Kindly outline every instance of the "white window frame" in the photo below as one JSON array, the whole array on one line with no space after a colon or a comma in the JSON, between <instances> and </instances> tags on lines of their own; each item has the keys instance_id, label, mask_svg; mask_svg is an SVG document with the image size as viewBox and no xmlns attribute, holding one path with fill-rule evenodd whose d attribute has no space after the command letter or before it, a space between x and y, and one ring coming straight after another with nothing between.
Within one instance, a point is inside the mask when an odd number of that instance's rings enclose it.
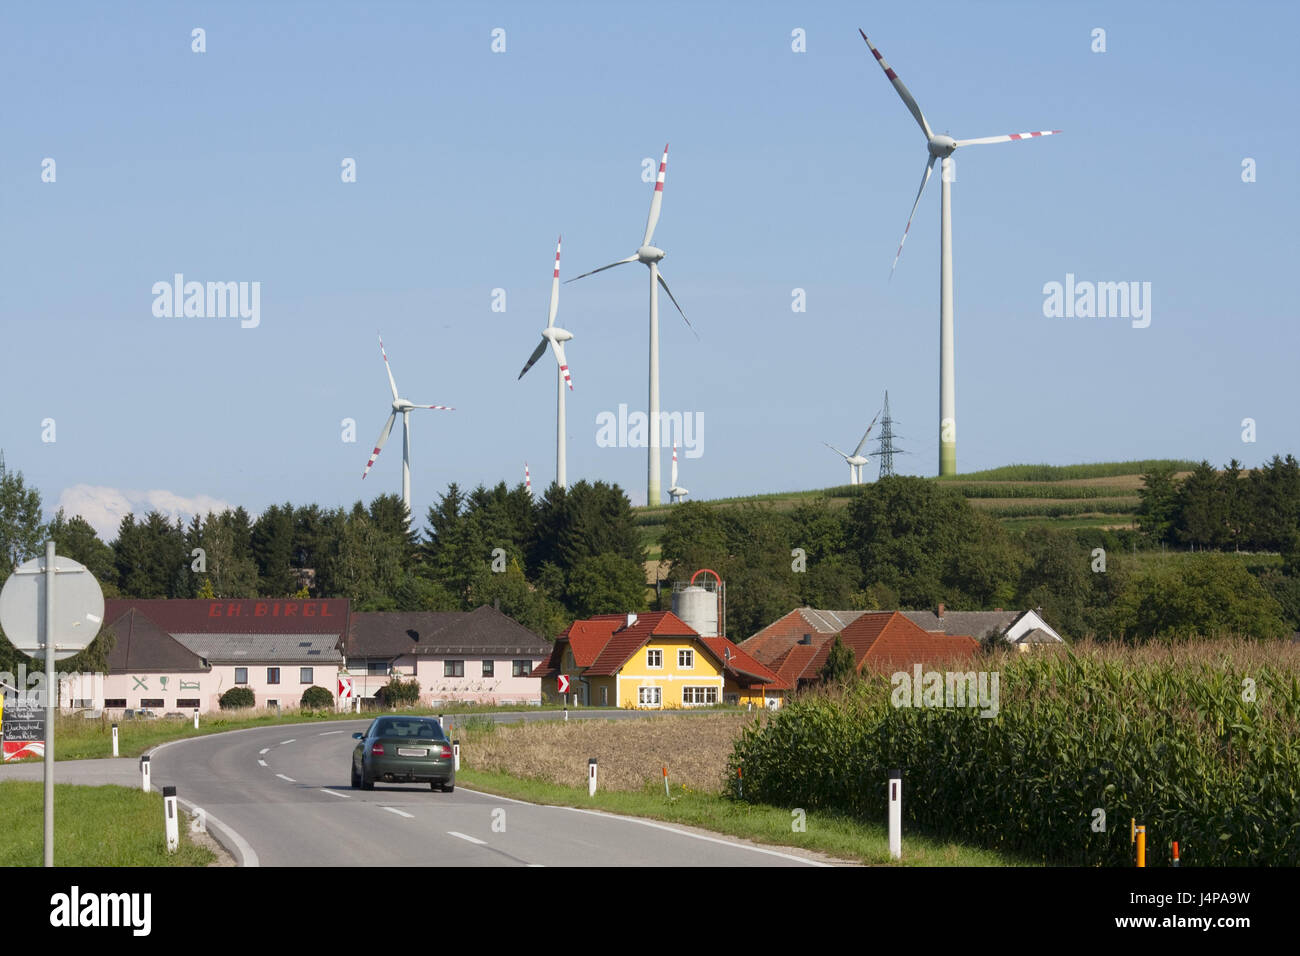
<instances>
[{"instance_id":1,"label":"white window frame","mask_svg":"<svg viewBox=\"0 0 1300 956\"><path fill-rule=\"evenodd\" d=\"M689 707L709 706L718 703L718 688L713 685L683 685L682 690L682 706ZM692 698L699 696L703 700L686 700L689 692Z\"/></svg>"},{"instance_id":2,"label":"white window frame","mask_svg":"<svg viewBox=\"0 0 1300 956\"><path fill-rule=\"evenodd\" d=\"M694 669L694 650L691 648L680 648L678 651L678 669ZM685 663L682 662L685 655Z\"/></svg>"},{"instance_id":3,"label":"white window frame","mask_svg":"<svg viewBox=\"0 0 1300 956\"><path fill-rule=\"evenodd\" d=\"M638 688L638 707L657 707L662 708L662 688L658 686L643 685ZM653 700L647 700L646 697L653 697Z\"/></svg>"},{"instance_id":4,"label":"white window frame","mask_svg":"<svg viewBox=\"0 0 1300 956\"><path fill-rule=\"evenodd\" d=\"M663 652L661 648L647 648L646 667L649 669L663 669ZM653 662L657 656L658 663Z\"/></svg>"}]
</instances>

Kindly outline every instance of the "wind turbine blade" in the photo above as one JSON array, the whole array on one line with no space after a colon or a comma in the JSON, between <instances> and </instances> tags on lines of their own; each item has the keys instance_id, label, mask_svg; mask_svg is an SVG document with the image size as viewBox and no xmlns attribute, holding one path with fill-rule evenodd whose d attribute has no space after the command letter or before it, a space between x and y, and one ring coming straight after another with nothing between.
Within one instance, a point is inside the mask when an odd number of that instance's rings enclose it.
<instances>
[{"instance_id":1,"label":"wind turbine blade","mask_svg":"<svg viewBox=\"0 0 1300 956\"><path fill-rule=\"evenodd\" d=\"M439 410L455 410L454 407L438 405L421 405L417 404L410 407Z\"/></svg>"},{"instance_id":2,"label":"wind turbine blade","mask_svg":"<svg viewBox=\"0 0 1300 956\"><path fill-rule=\"evenodd\" d=\"M907 107L920 126L928 141L933 138L934 134L911 93L902 81L860 28L859 32Z\"/></svg>"},{"instance_id":3,"label":"wind turbine blade","mask_svg":"<svg viewBox=\"0 0 1300 956\"><path fill-rule=\"evenodd\" d=\"M383 358L387 374L389 379L394 401L398 399L398 391L396 387L394 378L390 368L385 349L382 340L381 335L379 339L381 350L381 354Z\"/></svg>"},{"instance_id":4,"label":"wind turbine blade","mask_svg":"<svg viewBox=\"0 0 1300 956\"><path fill-rule=\"evenodd\" d=\"M565 280L566 284L587 276L612 268L619 265L634 262L638 260L638 256L634 254L628 257L582 274L569 280Z\"/></svg>"},{"instance_id":5,"label":"wind turbine blade","mask_svg":"<svg viewBox=\"0 0 1300 956\"><path fill-rule=\"evenodd\" d=\"M548 315L548 328L554 326L558 309L559 287L559 274L561 250L561 241L562 237L558 237L555 258L552 287Z\"/></svg>"},{"instance_id":6,"label":"wind turbine blade","mask_svg":"<svg viewBox=\"0 0 1300 956\"><path fill-rule=\"evenodd\" d=\"M543 337L519 374L517 380L522 379L523 375L534 365L545 351L547 344L547 339Z\"/></svg>"},{"instance_id":7,"label":"wind turbine blade","mask_svg":"<svg viewBox=\"0 0 1300 956\"><path fill-rule=\"evenodd\" d=\"M665 176L668 151L668 144L666 144L658 172L642 246L650 245L660 214Z\"/></svg>"},{"instance_id":8,"label":"wind turbine blade","mask_svg":"<svg viewBox=\"0 0 1300 956\"><path fill-rule=\"evenodd\" d=\"M666 282L661 272L657 273L659 283L667 294L674 305L682 316L682 317L697 339L699 338L698 334L685 315Z\"/></svg>"},{"instance_id":9,"label":"wind turbine blade","mask_svg":"<svg viewBox=\"0 0 1300 956\"><path fill-rule=\"evenodd\" d=\"M826 442L822 442L829 448L830 448L846 460L851 456L847 455L843 452L834 446Z\"/></svg>"},{"instance_id":10,"label":"wind turbine blade","mask_svg":"<svg viewBox=\"0 0 1300 956\"><path fill-rule=\"evenodd\" d=\"M676 489L678 481L678 460L677 455L676 444L674 441L672 448L672 457L671 476L670 487Z\"/></svg>"},{"instance_id":11,"label":"wind turbine blade","mask_svg":"<svg viewBox=\"0 0 1300 956\"><path fill-rule=\"evenodd\" d=\"M1051 130L1020 133L955 141L957 147L972 145L1017 141L1058 134L1062 132L1061 130Z\"/></svg>"},{"instance_id":12,"label":"wind turbine blade","mask_svg":"<svg viewBox=\"0 0 1300 956\"><path fill-rule=\"evenodd\" d=\"M854 457L859 456L863 447L864 446L871 431L879 417L879 411L869 426L854 452Z\"/></svg>"},{"instance_id":13,"label":"wind turbine blade","mask_svg":"<svg viewBox=\"0 0 1300 956\"><path fill-rule=\"evenodd\" d=\"M388 438L397 413L395 409L390 415L379 437L363 472L362 478L364 479L373 465L385 444Z\"/></svg>"},{"instance_id":14,"label":"wind turbine blade","mask_svg":"<svg viewBox=\"0 0 1300 956\"><path fill-rule=\"evenodd\" d=\"M923 178L906 225L905 230L896 253L896 257L891 266L891 279L899 260L915 213L932 172L936 157L931 155L928 161Z\"/></svg>"},{"instance_id":15,"label":"wind turbine blade","mask_svg":"<svg viewBox=\"0 0 1300 956\"><path fill-rule=\"evenodd\" d=\"M557 360L562 377L571 391L573 387L567 361L563 349L563 344L552 340L551 344Z\"/></svg>"}]
</instances>

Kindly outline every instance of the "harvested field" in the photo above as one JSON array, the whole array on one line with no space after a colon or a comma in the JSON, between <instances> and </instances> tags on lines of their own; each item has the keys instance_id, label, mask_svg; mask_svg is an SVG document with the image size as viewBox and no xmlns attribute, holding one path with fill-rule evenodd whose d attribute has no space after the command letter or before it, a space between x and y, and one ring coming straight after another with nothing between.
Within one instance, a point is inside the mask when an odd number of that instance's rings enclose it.
<instances>
[{"instance_id":1,"label":"harvested field","mask_svg":"<svg viewBox=\"0 0 1300 956\"><path fill-rule=\"evenodd\" d=\"M532 778L566 786L583 786L587 779L588 758L597 758L600 789L638 791L649 785L662 787L661 767L668 766L670 783L709 793L721 793L728 758L742 729L760 715L756 713L719 713L622 720L591 719L500 726L489 731L479 725L462 731L462 765L471 769L503 772L516 777Z\"/></svg>"}]
</instances>

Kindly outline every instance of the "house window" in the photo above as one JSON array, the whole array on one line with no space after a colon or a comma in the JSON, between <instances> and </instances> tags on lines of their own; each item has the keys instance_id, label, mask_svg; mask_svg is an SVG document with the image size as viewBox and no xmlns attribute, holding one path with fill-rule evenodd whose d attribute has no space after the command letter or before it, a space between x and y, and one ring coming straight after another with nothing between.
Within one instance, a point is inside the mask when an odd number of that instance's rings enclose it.
<instances>
[{"instance_id":1,"label":"house window","mask_svg":"<svg viewBox=\"0 0 1300 956\"><path fill-rule=\"evenodd\" d=\"M662 702L661 688L657 687L643 687L638 688L638 702L640 706L660 706Z\"/></svg>"},{"instance_id":2,"label":"house window","mask_svg":"<svg viewBox=\"0 0 1300 956\"><path fill-rule=\"evenodd\" d=\"M279 710L280 704L278 699L267 699L266 705L268 709L274 709Z\"/></svg>"},{"instance_id":3,"label":"house window","mask_svg":"<svg viewBox=\"0 0 1300 956\"><path fill-rule=\"evenodd\" d=\"M235 667L235 685L246 685L248 682L248 667Z\"/></svg>"},{"instance_id":4,"label":"house window","mask_svg":"<svg viewBox=\"0 0 1300 956\"><path fill-rule=\"evenodd\" d=\"M300 667L300 684L313 684L313 673L314 669L311 667Z\"/></svg>"},{"instance_id":5,"label":"house window","mask_svg":"<svg viewBox=\"0 0 1300 956\"><path fill-rule=\"evenodd\" d=\"M389 672L389 664L385 661L368 661L366 664L366 673L370 676L387 676Z\"/></svg>"},{"instance_id":6,"label":"house window","mask_svg":"<svg viewBox=\"0 0 1300 956\"><path fill-rule=\"evenodd\" d=\"M602 686L600 689L600 702L601 706L608 706L608 687Z\"/></svg>"},{"instance_id":7,"label":"house window","mask_svg":"<svg viewBox=\"0 0 1300 956\"><path fill-rule=\"evenodd\" d=\"M197 697L190 699L178 699L176 703L178 709L196 709L200 707L200 701Z\"/></svg>"},{"instance_id":8,"label":"house window","mask_svg":"<svg viewBox=\"0 0 1300 956\"><path fill-rule=\"evenodd\" d=\"M663 668L663 653L661 649L648 649L646 663L648 668Z\"/></svg>"},{"instance_id":9,"label":"house window","mask_svg":"<svg viewBox=\"0 0 1300 956\"><path fill-rule=\"evenodd\" d=\"M531 675L533 668L532 660L513 660L512 677L527 677Z\"/></svg>"},{"instance_id":10,"label":"house window","mask_svg":"<svg viewBox=\"0 0 1300 956\"><path fill-rule=\"evenodd\" d=\"M694 653L692 649L680 649L678 652L678 667L681 669L693 669L693 655Z\"/></svg>"},{"instance_id":11,"label":"house window","mask_svg":"<svg viewBox=\"0 0 1300 956\"><path fill-rule=\"evenodd\" d=\"M160 699L141 699L140 706L143 709L149 709L154 708L161 709L165 707L164 699L158 698Z\"/></svg>"},{"instance_id":12,"label":"house window","mask_svg":"<svg viewBox=\"0 0 1300 956\"><path fill-rule=\"evenodd\" d=\"M565 651L564 660L564 670L572 672L575 668L575 660L571 649Z\"/></svg>"},{"instance_id":13,"label":"house window","mask_svg":"<svg viewBox=\"0 0 1300 956\"><path fill-rule=\"evenodd\" d=\"M687 686L682 688L682 704L688 706L716 704L718 699L718 690L716 686Z\"/></svg>"},{"instance_id":14,"label":"house window","mask_svg":"<svg viewBox=\"0 0 1300 956\"><path fill-rule=\"evenodd\" d=\"M444 677L464 677L464 660L444 660Z\"/></svg>"},{"instance_id":15,"label":"house window","mask_svg":"<svg viewBox=\"0 0 1300 956\"><path fill-rule=\"evenodd\" d=\"M125 709L126 705L126 699L122 698L115 698L113 699L106 699L104 702L104 708L120 708Z\"/></svg>"},{"instance_id":16,"label":"house window","mask_svg":"<svg viewBox=\"0 0 1300 956\"><path fill-rule=\"evenodd\" d=\"M275 685L280 683L280 668L276 667L268 667L266 670L266 681L268 685Z\"/></svg>"},{"instance_id":17,"label":"house window","mask_svg":"<svg viewBox=\"0 0 1300 956\"><path fill-rule=\"evenodd\" d=\"M482 663L482 677L487 678L494 677L494 661L490 660L484 660Z\"/></svg>"}]
</instances>

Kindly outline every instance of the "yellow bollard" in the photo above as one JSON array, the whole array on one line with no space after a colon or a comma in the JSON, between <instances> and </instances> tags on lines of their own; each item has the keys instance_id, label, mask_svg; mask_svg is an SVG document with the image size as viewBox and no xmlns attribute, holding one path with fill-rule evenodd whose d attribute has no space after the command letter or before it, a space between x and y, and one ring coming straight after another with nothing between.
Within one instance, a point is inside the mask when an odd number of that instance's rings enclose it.
<instances>
[{"instance_id":1,"label":"yellow bollard","mask_svg":"<svg viewBox=\"0 0 1300 956\"><path fill-rule=\"evenodd\" d=\"M1137 860L1137 867L1141 868L1145 868L1145 826L1139 825L1136 828Z\"/></svg>"}]
</instances>

